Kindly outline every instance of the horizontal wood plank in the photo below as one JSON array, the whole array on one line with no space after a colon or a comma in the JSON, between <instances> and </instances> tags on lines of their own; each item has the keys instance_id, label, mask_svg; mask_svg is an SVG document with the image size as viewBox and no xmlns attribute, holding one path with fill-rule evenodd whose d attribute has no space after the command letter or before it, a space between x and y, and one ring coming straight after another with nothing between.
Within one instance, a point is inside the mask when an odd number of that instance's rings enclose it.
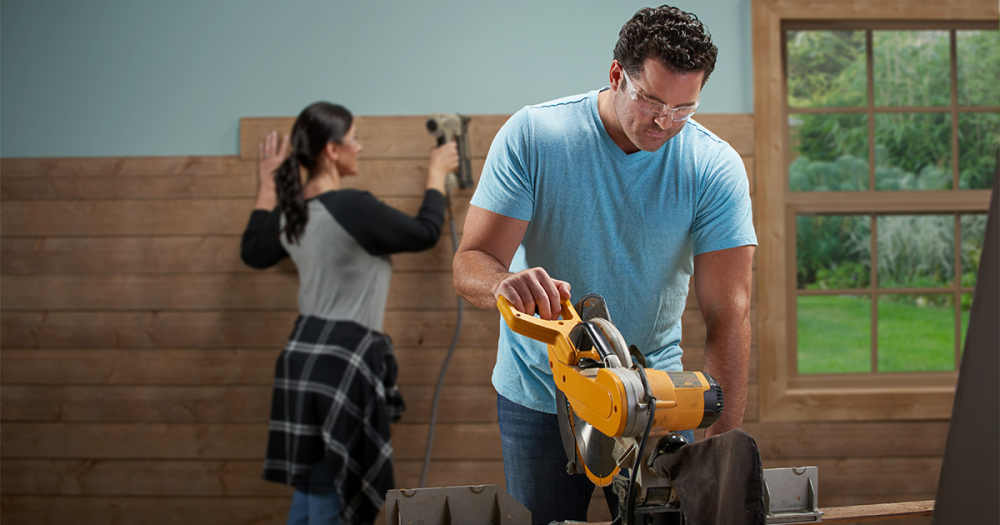
<instances>
[{"instance_id":1,"label":"horizontal wood plank","mask_svg":"<svg viewBox=\"0 0 1000 525\"><path fill-rule=\"evenodd\" d=\"M269 385L249 386L19 386L5 384L0 389L0 410L3 422L51 422L98 423L121 422L173 423L242 423L267 421L270 415L272 389ZM496 396L492 386L458 386L448 385L441 388L437 418L440 422L491 423L496 422ZM401 423L428 423L431 414L435 388L429 385L401 385L400 391L406 404Z\"/></svg>"},{"instance_id":2,"label":"horizontal wood plank","mask_svg":"<svg viewBox=\"0 0 1000 525\"><path fill-rule=\"evenodd\" d=\"M252 199L168 199L146 200L65 200L5 201L0 211L0 231L4 237L72 236L85 237L110 236L179 236L242 235L253 206ZM423 197L400 197L383 199L385 203L410 215L415 215L420 207ZM453 199L456 227L461 232L471 196L457 196ZM444 232L450 231L446 222Z\"/></svg>"},{"instance_id":3,"label":"horizontal wood plank","mask_svg":"<svg viewBox=\"0 0 1000 525\"><path fill-rule=\"evenodd\" d=\"M377 158L426 157L430 149L435 146L435 139L426 130L427 116L356 116L355 121L358 140L363 144L365 156ZM289 134L294 123L294 117L243 117L240 122L240 158L248 160L257 158L260 143L269 132L276 131L282 135ZM473 115L469 123L469 136L470 152L473 157L485 157L494 136L510 115Z\"/></svg>"},{"instance_id":4,"label":"horizontal wood plank","mask_svg":"<svg viewBox=\"0 0 1000 525\"><path fill-rule=\"evenodd\" d=\"M0 169L5 179L64 177L77 179L114 177L119 179L149 177L155 178L185 176L205 178L245 173L249 164L235 156L172 156L150 157L91 157L25 158L0 158Z\"/></svg>"},{"instance_id":5,"label":"horizontal wood plank","mask_svg":"<svg viewBox=\"0 0 1000 525\"><path fill-rule=\"evenodd\" d=\"M101 165L106 164L100 159L67 159L59 163L52 159L3 159L0 163L4 176L0 180L0 199L6 201L29 200L83 200L214 199L255 198L258 190L257 162L223 157L211 164L218 171L209 171L199 163L190 164L176 171L177 166L158 158L150 158L142 170L109 171L104 174L93 173L91 167L78 174L73 168L91 162ZM426 189L428 158L372 159L363 153L358 162L358 175L342 179L343 187L368 191L380 198L422 196ZM479 181L484 159L471 159L473 181ZM454 195L468 197L472 189L454 189ZM41 171L35 164L52 165L52 171ZM135 166L140 161L133 159L127 163Z\"/></svg>"},{"instance_id":6,"label":"horizontal wood plank","mask_svg":"<svg viewBox=\"0 0 1000 525\"><path fill-rule=\"evenodd\" d=\"M261 477L264 460L240 461L143 460L92 460L32 459L26 460L5 458L0 466L6 495L49 495L98 497L103 496L210 497L291 497L292 488L283 485L264 481Z\"/></svg>"},{"instance_id":7,"label":"horizontal wood plank","mask_svg":"<svg viewBox=\"0 0 1000 525\"><path fill-rule=\"evenodd\" d=\"M216 498L192 497L178 498L146 497L4 496L0 499L0 509L6 525L36 524L69 524L92 525L104 524L127 525L216 525L220 524L245 525L280 525L286 522L291 497L245 498L224 497Z\"/></svg>"},{"instance_id":8,"label":"horizontal wood plank","mask_svg":"<svg viewBox=\"0 0 1000 525\"><path fill-rule=\"evenodd\" d=\"M4 458L31 459L175 459L242 460L259 459L266 447L267 423L192 424L188 423L41 423L5 422L0 429ZM442 460L501 460L499 431L496 424L439 422L436 426L433 457ZM423 460L427 440L428 424L397 423L391 426L394 448L394 458L401 460Z\"/></svg>"},{"instance_id":9,"label":"horizontal wood plank","mask_svg":"<svg viewBox=\"0 0 1000 525\"><path fill-rule=\"evenodd\" d=\"M4 494L10 496L84 496L88 498L111 496L176 498L181 497L199 497L203 498L226 497L247 498L291 497L291 487L261 480L262 460L225 461L171 460L112 460L8 459L0 463L0 474L4 481ZM481 461L441 461L432 459L427 478L427 486L444 486L486 484L504 485L502 462L497 460ZM422 459L393 461L397 488L414 488L419 486L423 463Z\"/></svg>"},{"instance_id":10,"label":"horizontal wood plank","mask_svg":"<svg viewBox=\"0 0 1000 525\"><path fill-rule=\"evenodd\" d=\"M934 508L934 500L921 501L842 507L824 508L823 523L851 523L871 521L898 520L906 518L927 517L932 516Z\"/></svg>"},{"instance_id":11,"label":"horizontal wood plank","mask_svg":"<svg viewBox=\"0 0 1000 525\"><path fill-rule=\"evenodd\" d=\"M227 273L254 274L270 272L294 273L297 269L289 258L272 269L262 271L248 267L240 259L241 235L225 235L203 236L65 237L5 237L0 245L0 272L4 275L76 275L89 274L112 275L195 273ZM392 255L394 271L451 271L454 248L449 235L444 235L433 249L421 252Z\"/></svg>"},{"instance_id":12,"label":"horizontal wood plank","mask_svg":"<svg viewBox=\"0 0 1000 525\"><path fill-rule=\"evenodd\" d=\"M299 280L297 274L289 272L250 274L91 275L0 275L0 286L4 291L0 301L0 308L5 312L21 311L142 310L225 310L230 311L253 310L291 310L298 307ZM397 272L392 274L387 305L391 309L455 310L458 300L450 272Z\"/></svg>"},{"instance_id":13,"label":"horizontal wood plank","mask_svg":"<svg viewBox=\"0 0 1000 525\"><path fill-rule=\"evenodd\" d=\"M947 421L954 407L955 389L950 385L889 388L883 387L852 388L852 384L839 388L790 390L779 402L772 405L767 415L767 420L777 421L781 420L804 421L837 419L847 421L894 420L926 420Z\"/></svg>"},{"instance_id":14,"label":"horizontal wood plank","mask_svg":"<svg viewBox=\"0 0 1000 525\"><path fill-rule=\"evenodd\" d=\"M758 422L745 424L744 428L757 442L762 460L766 461L793 458L833 459L883 457L939 457L943 455L948 428L948 421L878 421L874 422Z\"/></svg>"},{"instance_id":15,"label":"horizontal wood plank","mask_svg":"<svg viewBox=\"0 0 1000 525\"><path fill-rule=\"evenodd\" d=\"M976 0L952 0L943 3L925 2L914 0L885 0L875 3L869 3L862 0L843 0L835 3L816 0L766 0L769 7L776 13L780 13L783 18L809 20L841 20L848 19L877 20L881 19L902 20L996 20L1000 7L995 2Z\"/></svg>"},{"instance_id":16,"label":"horizontal wood plank","mask_svg":"<svg viewBox=\"0 0 1000 525\"><path fill-rule=\"evenodd\" d=\"M297 316L296 311L252 312L157 312L4 312L0 319L0 339L7 348L77 348L81 349L154 348L176 349L181 348L283 348ZM456 318L449 312L391 310L386 312L384 332L392 336L395 345L438 347L451 345ZM463 347L477 347L496 346L499 334L499 312L468 307L465 312L459 345Z\"/></svg>"},{"instance_id":17,"label":"horizontal wood plank","mask_svg":"<svg viewBox=\"0 0 1000 525\"><path fill-rule=\"evenodd\" d=\"M274 367L281 348L257 349L21 349L5 347L0 354L0 383L6 386L14 385L55 386L61 385L124 386L183 386L204 385L227 386L270 386L273 381ZM496 344L486 347L456 347L445 375L445 385L489 386L496 357ZM448 349L443 347L398 347L394 349L399 369L398 384L403 385L436 385Z\"/></svg>"}]
</instances>

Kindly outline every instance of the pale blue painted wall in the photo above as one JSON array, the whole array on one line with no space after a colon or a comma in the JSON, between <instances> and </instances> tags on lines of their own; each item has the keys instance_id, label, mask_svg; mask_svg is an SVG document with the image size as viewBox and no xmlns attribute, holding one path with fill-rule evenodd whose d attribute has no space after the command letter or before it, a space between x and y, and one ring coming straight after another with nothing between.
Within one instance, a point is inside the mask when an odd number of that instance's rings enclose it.
<instances>
[{"instance_id":1,"label":"pale blue painted wall","mask_svg":"<svg viewBox=\"0 0 1000 525\"><path fill-rule=\"evenodd\" d=\"M425 1L247 0L4 0L0 8L0 155L10 157L194 155L228 155L237 153L239 119L244 116L293 115L317 99L342 103L358 115L421 115L442 110L473 114L508 114L525 105L605 86L618 29L645 2L573 0L429 0ZM675 5L697 14L707 23L721 52L717 68L703 94L703 113L752 113L750 0L675 0Z\"/></svg>"}]
</instances>

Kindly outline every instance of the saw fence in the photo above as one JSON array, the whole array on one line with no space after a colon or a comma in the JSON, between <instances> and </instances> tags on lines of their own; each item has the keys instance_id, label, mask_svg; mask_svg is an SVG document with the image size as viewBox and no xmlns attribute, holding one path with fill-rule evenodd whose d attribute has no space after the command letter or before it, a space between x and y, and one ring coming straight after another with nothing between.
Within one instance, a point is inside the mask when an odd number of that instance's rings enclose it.
<instances>
[{"instance_id":1,"label":"saw fence","mask_svg":"<svg viewBox=\"0 0 1000 525\"><path fill-rule=\"evenodd\" d=\"M242 119L241 156L13 159L0 160L0 288L0 420L1 511L6 524L102 523L284 523L291 491L260 480L274 362L296 315L296 277L290 262L264 272L249 270L240 263L238 245L256 192L255 158L258 141L270 130L287 131L293 117ZM759 349L754 338L745 429L757 440L765 468L819 466L821 508L934 499L948 428L948 420L801 422L759 422L757 395ZM409 409L393 430L398 485L415 487L419 480L434 384L454 329L456 303L451 281L451 250L447 231L434 251L396 257L385 328L396 344L402 391ZM466 308L461 340L445 380L428 485L504 484L494 391L489 383L500 319L497 312ZM427 154L435 140L425 131L426 116L357 118L359 139L364 145L359 176L346 182L409 212L416 212L422 193ZM755 196L753 115L699 115L696 119L732 144L745 160ZM478 179L489 144L507 115L474 115L469 123L474 180ZM685 368L701 370L705 331L692 293L684 317ZM472 192L460 189L453 195L460 231ZM610 519L598 490L591 511L592 520ZM907 517L894 524L929 524L927 517ZM755 305L750 315L756 331L759 321Z\"/></svg>"}]
</instances>

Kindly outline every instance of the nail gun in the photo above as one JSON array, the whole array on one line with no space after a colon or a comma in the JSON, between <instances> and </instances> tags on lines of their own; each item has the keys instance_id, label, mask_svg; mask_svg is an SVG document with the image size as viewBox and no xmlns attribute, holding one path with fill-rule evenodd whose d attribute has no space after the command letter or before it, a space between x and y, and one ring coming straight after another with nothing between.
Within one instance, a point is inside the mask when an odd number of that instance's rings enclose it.
<instances>
[{"instance_id":1,"label":"nail gun","mask_svg":"<svg viewBox=\"0 0 1000 525\"><path fill-rule=\"evenodd\" d=\"M471 188L473 184L468 134L468 123L472 118L454 113L434 113L429 116L426 125L428 132L435 136L439 146L451 141L456 141L459 155L459 172L453 173L454 183L461 189Z\"/></svg>"}]
</instances>

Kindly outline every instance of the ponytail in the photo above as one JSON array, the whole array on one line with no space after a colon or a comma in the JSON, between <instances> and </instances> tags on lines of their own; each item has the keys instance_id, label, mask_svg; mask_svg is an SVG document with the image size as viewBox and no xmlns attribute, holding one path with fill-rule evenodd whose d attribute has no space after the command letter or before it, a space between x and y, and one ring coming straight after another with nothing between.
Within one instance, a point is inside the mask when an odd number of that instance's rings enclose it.
<instances>
[{"instance_id":1,"label":"ponytail","mask_svg":"<svg viewBox=\"0 0 1000 525\"><path fill-rule=\"evenodd\" d=\"M305 201L300 168L305 168L312 175L320 154L328 143L341 141L352 125L353 117L345 107L324 102L316 102L303 110L295 121L290 138L292 152L276 170L274 179L279 206L285 218L284 232L289 243L297 244L304 232L308 217L308 208Z\"/></svg>"},{"instance_id":2,"label":"ponytail","mask_svg":"<svg viewBox=\"0 0 1000 525\"><path fill-rule=\"evenodd\" d=\"M297 155L294 153L286 158L276 170L274 178L278 202L285 219L285 225L283 230L289 243L297 244L308 220L308 207L306 206Z\"/></svg>"}]
</instances>

